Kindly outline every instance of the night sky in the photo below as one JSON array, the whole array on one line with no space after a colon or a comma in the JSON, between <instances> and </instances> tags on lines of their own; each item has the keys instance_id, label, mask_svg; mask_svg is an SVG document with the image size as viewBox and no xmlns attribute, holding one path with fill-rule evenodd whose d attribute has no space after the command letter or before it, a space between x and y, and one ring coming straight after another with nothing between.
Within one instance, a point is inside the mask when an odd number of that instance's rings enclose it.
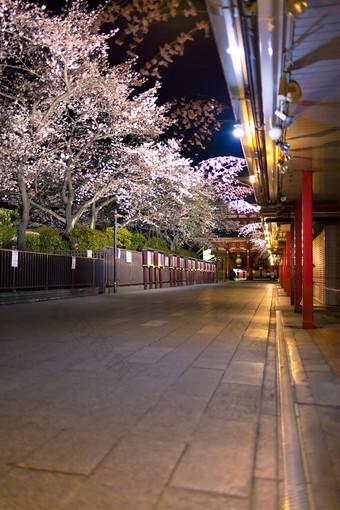
<instances>
[{"instance_id":1,"label":"night sky","mask_svg":"<svg viewBox=\"0 0 340 510\"><path fill-rule=\"evenodd\" d=\"M162 87L159 92L160 102L164 102L185 96L190 97L196 96L208 99L214 98L224 104L230 105L227 89L212 31L207 39L201 30L196 35L194 41L186 43L184 56L175 58L173 63L162 72ZM151 32L147 35L139 53L141 65L156 54L160 45L166 42L171 42L179 32L191 28L195 23L195 18L186 18L175 17L169 22L154 26ZM222 127L220 131L214 134L211 141L206 143L206 150L199 153L199 158L194 160L194 162L216 156L226 156L230 155L243 157L240 142L232 135L233 123L233 115L231 110L222 112L221 118L229 120ZM46 5L49 11L58 12L69 2L62 0L34 0L37 4ZM113 44L110 50L110 59L113 64L121 62L122 58L121 48ZM201 10L206 12L205 0L194 0L195 5ZM92 0L88 3L93 7L102 3L97 0ZM182 154L193 159L193 152ZM207 12L204 17L208 19Z\"/></svg>"}]
</instances>

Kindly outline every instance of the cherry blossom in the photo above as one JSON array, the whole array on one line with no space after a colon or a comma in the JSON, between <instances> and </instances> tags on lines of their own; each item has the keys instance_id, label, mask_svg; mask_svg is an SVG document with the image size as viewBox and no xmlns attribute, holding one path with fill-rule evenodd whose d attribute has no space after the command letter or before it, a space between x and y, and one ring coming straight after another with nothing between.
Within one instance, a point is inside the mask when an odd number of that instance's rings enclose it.
<instances>
[{"instance_id":1,"label":"cherry blossom","mask_svg":"<svg viewBox=\"0 0 340 510\"><path fill-rule=\"evenodd\" d=\"M207 35L209 31L209 27L206 10L199 12L192 0L134 0L130 2L123 0L109 2L98 14L94 25L98 28L104 24L111 24L119 28L113 42L124 49L127 58L138 58L139 47L155 24L166 23L179 16L196 19L194 26L185 32L180 32L173 41L164 43L159 49L158 53L143 65L140 71L143 75L161 78L162 70L172 63L175 57L183 55L185 45L188 41L193 41L196 34L202 30Z\"/></svg>"},{"instance_id":2,"label":"cherry blossom","mask_svg":"<svg viewBox=\"0 0 340 510\"><path fill-rule=\"evenodd\" d=\"M267 254L267 247L263 232L263 224L259 221L257 222L251 222L239 228L239 236L250 238L252 245L258 249L261 256Z\"/></svg>"},{"instance_id":3,"label":"cherry blossom","mask_svg":"<svg viewBox=\"0 0 340 510\"><path fill-rule=\"evenodd\" d=\"M197 165L197 170L205 176L209 183L213 186L218 197L228 204L229 208L239 213L250 214L259 211L259 206L253 205L244 199L253 193L252 188L244 185L236 178L246 168L246 161L242 158L231 156L221 156L204 160Z\"/></svg>"},{"instance_id":4,"label":"cherry blossom","mask_svg":"<svg viewBox=\"0 0 340 510\"><path fill-rule=\"evenodd\" d=\"M7 173L2 191L4 198L19 205L22 211L19 232L19 246L24 247L24 237L32 208L49 215L65 225L65 233L69 232L93 202L107 196L106 185L98 185L98 170L103 171L104 183L113 160L120 161L122 146L139 144L144 141L158 137L169 123L165 116L166 108L157 106L157 85L143 92L136 91L133 85L138 79L138 75L133 72L129 63L110 67L107 56L107 42L112 34L95 33L92 28L98 15L96 11L86 15L81 7L82 1L76 1L65 15L51 17L42 9L18 0L4 0L0 5L1 30L0 35L0 86L1 135L3 142L0 157L1 168ZM96 194L90 198L83 181L90 183L96 182ZM79 201L83 193L84 202Z\"/></svg>"}]
</instances>

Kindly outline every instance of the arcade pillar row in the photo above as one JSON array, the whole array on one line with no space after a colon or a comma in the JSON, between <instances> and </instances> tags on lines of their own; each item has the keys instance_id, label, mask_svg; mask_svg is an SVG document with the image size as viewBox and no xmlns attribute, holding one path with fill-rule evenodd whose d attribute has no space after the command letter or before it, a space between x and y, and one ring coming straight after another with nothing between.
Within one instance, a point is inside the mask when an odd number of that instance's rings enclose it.
<instances>
[{"instance_id":1,"label":"arcade pillar row","mask_svg":"<svg viewBox=\"0 0 340 510\"><path fill-rule=\"evenodd\" d=\"M280 268L280 283L287 295L291 297L291 303L294 307L295 312L302 313L302 326L305 330L314 328L313 315L313 243L312 200L312 171L303 171L302 180L302 200L296 200L294 210L294 223L290 231L286 232L286 242L283 250L281 267Z\"/></svg>"}]
</instances>

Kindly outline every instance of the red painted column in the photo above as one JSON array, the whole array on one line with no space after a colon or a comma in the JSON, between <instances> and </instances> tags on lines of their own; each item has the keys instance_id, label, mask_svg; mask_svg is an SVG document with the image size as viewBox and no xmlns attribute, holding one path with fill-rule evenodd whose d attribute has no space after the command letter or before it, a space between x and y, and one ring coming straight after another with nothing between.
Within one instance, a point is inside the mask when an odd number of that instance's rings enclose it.
<instances>
[{"instance_id":1,"label":"red painted column","mask_svg":"<svg viewBox=\"0 0 340 510\"><path fill-rule=\"evenodd\" d=\"M294 251L295 241L294 230L294 226L293 223L290 227L290 266L291 270L290 271L291 275L290 279L291 291L291 305L294 305L295 293L294 289L295 287L295 281L294 276L295 272L294 259Z\"/></svg>"},{"instance_id":2,"label":"red painted column","mask_svg":"<svg viewBox=\"0 0 340 510\"><path fill-rule=\"evenodd\" d=\"M226 251L226 280L227 282L230 278L229 272L230 270L229 252L229 249L227 246Z\"/></svg>"},{"instance_id":3,"label":"red painted column","mask_svg":"<svg viewBox=\"0 0 340 510\"><path fill-rule=\"evenodd\" d=\"M312 243L313 239L312 226L312 171L303 171L302 178L302 250L303 254L302 283L303 305L302 310L303 316L302 325L304 329L311 329L314 327L313 318L313 264Z\"/></svg>"},{"instance_id":4,"label":"red painted column","mask_svg":"<svg viewBox=\"0 0 340 510\"><path fill-rule=\"evenodd\" d=\"M287 262L286 258L287 246L286 243L283 248L283 252L282 271L282 286L284 291L287 292L287 288L286 273L286 266Z\"/></svg>"},{"instance_id":5,"label":"red painted column","mask_svg":"<svg viewBox=\"0 0 340 510\"><path fill-rule=\"evenodd\" d=\"M302 204L301 200L295 201L294 217L295 215L294 228L294 308L295 312L302 312L302 303L301 305L302 297L302 212L301 208Z\"/></svg>"},{"instance_id":6,"label":"red painted column","mask_svg":"<svg viewBox=\"0 0 340 510\"><path fill-rule=\"evenodd\" d=\"M291 235L290 231L286 233L286 288L286 292L287 296L291 296Z\"/></svg>"},{"instance_id":7,"label":"red painted column","mask_svg":"<svg viewBox=\"0 0 340 510\"><path fill-rule=\"evenodd\" d=\"M247 279L249 280L251 279L250 270L250 249L251 248L247 247L246 258L246 263Z\"/></svg>"}]
</instances>

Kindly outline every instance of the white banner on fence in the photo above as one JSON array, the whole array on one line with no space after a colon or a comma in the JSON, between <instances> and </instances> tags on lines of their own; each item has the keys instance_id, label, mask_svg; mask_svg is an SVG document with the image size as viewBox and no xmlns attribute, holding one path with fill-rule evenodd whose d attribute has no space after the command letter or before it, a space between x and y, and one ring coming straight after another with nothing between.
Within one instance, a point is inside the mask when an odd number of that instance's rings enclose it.
<instances>
[{"instance_id":1,"label":"white banner on fence","mask_svg":"<svg viewBox=\"0 0 340 510\"><path fill-rule=\"evenodd\" d=\"M132 263L132 253L130 251L126 251L126 263Z\"/></svg>"},{"instance_id":2,"label":"white banner on fence","mask_svg":"<svg viewBox=\"0 0 340 510\"><path fill-rule=\"evenodd\" d=\"M71 268L73 271L76 267L76 257L74 256L72 256L72 264Z\"/></svg>"},{"instance_id":3,"label":"white banner on fence","mask_svg":"<svg viewBox=\"0 0 340 510\"><path fill-rule=\"evenodd\" d=\"M92 254L93 254L91 249L88 249L87 252L87 256L88 258L92 258Z\"/></svg>"},{"instance_id":4,"label":"white banner on fence","mask_svg":"<svg viewBox=\"0 0 340 510\"><path fill-rule=\"evenodd\" d=\"M11 266L11 267L16 268L18 267L18 251L12 251Z\"/></svg>"}]
</instances>

